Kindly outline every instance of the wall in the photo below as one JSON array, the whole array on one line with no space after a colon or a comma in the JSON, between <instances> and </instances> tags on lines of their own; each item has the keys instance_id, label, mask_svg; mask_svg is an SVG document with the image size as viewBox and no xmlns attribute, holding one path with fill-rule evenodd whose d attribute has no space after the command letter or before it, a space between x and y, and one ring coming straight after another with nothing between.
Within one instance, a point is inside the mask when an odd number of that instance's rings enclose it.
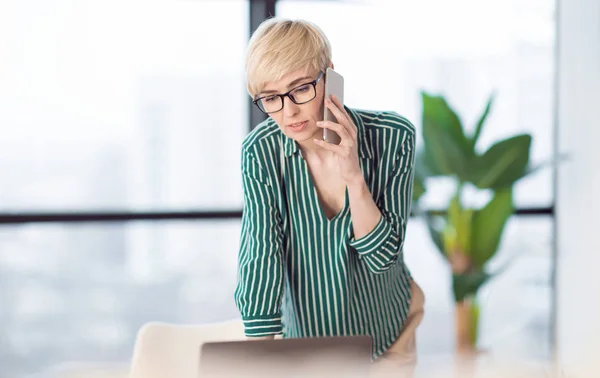
<instances>
[{"instance_id":1,"label":"wall","mask_svg":"<svg viewBox=\"0 0 600 378\"><path fill-rule=\"evenodd\" d=\"M567 373L581 376L585 364L598 363L597 358L600 351L600 221L600 132L600 0L561 0L558 7L558 42L559 46L558 63L558 152L570 154L570 160L559 167L557 183L558 256L557 264L557 359Z\"/></svg>"}]
</instances>

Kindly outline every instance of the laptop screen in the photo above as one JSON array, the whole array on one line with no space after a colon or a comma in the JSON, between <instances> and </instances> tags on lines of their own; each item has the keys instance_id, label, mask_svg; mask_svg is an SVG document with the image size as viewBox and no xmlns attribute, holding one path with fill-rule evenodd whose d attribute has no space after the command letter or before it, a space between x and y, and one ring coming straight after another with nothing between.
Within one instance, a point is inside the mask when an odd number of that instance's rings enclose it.
<instances>
[{"instance_id":1,"label":"laptop screen","mask_svg":"<svg viewBox=\"0 0 600 378\"><path fill-rule=\"evenodd\" d=\"M367 336L346 336L340 337L306 338L289 338L270 340L252 340L217 342L206 343L201 346L200 357L200 377L211 378L231 378L235 377L252 378L276 377L281 378L301 377L318 378L322 377L335 378L365 378L369 376L372 352L372 339Z\"/></svg>"}]
</instances>

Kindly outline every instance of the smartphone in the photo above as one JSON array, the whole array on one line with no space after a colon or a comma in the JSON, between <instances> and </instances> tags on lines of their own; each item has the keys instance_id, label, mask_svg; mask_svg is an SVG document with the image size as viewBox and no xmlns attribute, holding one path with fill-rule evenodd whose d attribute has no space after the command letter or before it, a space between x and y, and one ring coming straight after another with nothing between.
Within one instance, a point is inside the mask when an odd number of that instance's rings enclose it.
<instances>
[{"instance_id":1,"label":"smartphone","mask_svg":"<svg viewBox=\"0 0 600 378\"><path fill-rule=\"evenodd\" d=\"M343 76L338 73L331 68L327 68L325 79L325 97L329 99L332 94L343 104L344 81ZM338 145L341 141L340 135L329 129L325 128L323 130L323 140L328 143L334 144ZM332 121L337 123L337 121L331 110L324 105L324 115L323 119L327 121Z\"/></svg>"}]
</instances>

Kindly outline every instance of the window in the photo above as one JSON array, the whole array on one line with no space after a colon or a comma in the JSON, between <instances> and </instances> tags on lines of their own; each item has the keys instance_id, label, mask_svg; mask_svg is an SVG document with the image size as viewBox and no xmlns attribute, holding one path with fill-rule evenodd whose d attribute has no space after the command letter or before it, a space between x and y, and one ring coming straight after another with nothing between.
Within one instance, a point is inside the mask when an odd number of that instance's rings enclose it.
<instances>
[{"instance_id":1,"label":"window","mask_svg":"<svg viewBox=\"0 0 600 378\"><path fill-rule=\"evenodd\" d=\"M98 210L141 211L195 209L238 209L242 204L239 146L248 129L248 98L245 91L243 56L248 37L248 2L241 0L216 1L76 1L63 0L48 2L39 0L31 2L3 2L0 6L0 114L2 133L0 140L0 211L47 210L51 211Z\"/></svg>"},{"instance_id":2,"label":"window","mask_svg":"<svg viewBox=\"0 0 600 378\"><path fill-rule=\"evenodd\" d=\"M3 377L19 377L52 370L67 362L112 364L128 366L137 332L144 323L150 321L196 324L238 318L232 295L235 287L240 220L227 221L196 221L136 222L103 224L85 223L73 225L60 223L5 226L0 226L0 302L0 364Z\"/></svg>"},{"instance_id":3,"label":"window","mask_svg":"<svg viewBox=\"0 0 600 378\"><path fill-rule=\"evenodd\" d=\"M6 1L0 4L0 101L0 213L47 212L238 210L242 204L239 146L248 129L248 97L245 90L243 57L248 37L249 9L247 0L168 1L164 0L51 1ZM148 320L195 324L238 317L233 300L240 220L174 221L157 222L59 223L0 225L0 376L20 377L47 372L67 362L128 364L137 330Z\"/></svg>"},{"instance_id":4,"label":"window","mask_svg":"<svg viewBox=\"0 0 600 378\"><path fill-rule=\"evenodd\" d=\"M491 92L496 91L496 102L477 146L484 150L497 140L525 131L533 135L532 162L541 162L552 158L553 87L554 79L554 0L538 0L523 2L509 2L462 0L391 1L373 0L358 2L330 2L291 0L280 0L277 4L277 16L308 19L320 26L328 36L332 45L334 66L345 77L345 103L351 107L379 110L394 110L407 117L420 129L421 118L420 89L444 94L461 118L468 132L472 132ZM515 195L517 207L548 207L553 201L550 168L519 182ZM443 206L449 197L452 187L435 185L440 190L432 190L423 198L424 204L434 207Z\"/></svg>"},{"instance_id":5,"label":"window","mask_svg":"<svg viewBox=\"0 0 600 378\"><path fill-rule=\"evenodd\" d=\"M552 351L551 335L552 265L552 218L545 216L517 216L509 220L498 252L489 265L489 272L495 272L502 267L507 269L486 284L480 291L478 299L481 305L480 346L484 349L505 355L516 354L522 357L540 360L550 359ZM404 250L406 262L426 294L426 313L418 334L419 353L426 357L447 355L454 350L454 306L452 294L450 268L431 240L424 221L419 218L413 218L408 223L407 238Z\"/></svg>"}]
</instances>

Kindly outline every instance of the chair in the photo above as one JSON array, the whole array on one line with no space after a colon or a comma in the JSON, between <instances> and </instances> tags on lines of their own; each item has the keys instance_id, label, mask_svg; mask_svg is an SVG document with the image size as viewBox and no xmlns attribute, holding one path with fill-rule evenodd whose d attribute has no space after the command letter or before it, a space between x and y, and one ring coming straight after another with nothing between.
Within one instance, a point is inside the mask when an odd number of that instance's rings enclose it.
<instances>
[{"instance_id":1,"label":"chair","mask_svg":"<svg viewBox=\"0 0 600 378\"><path fill-rule=\"evenodd\" d=\"M151 322L142 326L137 335L131 365L129 378L198 378L199 370L199 354L201 344L212 341L232 341L245 339L242 320L232 320L223 322L200 325L179 325L157 322Z\"/></svg>"}]
</instances>

